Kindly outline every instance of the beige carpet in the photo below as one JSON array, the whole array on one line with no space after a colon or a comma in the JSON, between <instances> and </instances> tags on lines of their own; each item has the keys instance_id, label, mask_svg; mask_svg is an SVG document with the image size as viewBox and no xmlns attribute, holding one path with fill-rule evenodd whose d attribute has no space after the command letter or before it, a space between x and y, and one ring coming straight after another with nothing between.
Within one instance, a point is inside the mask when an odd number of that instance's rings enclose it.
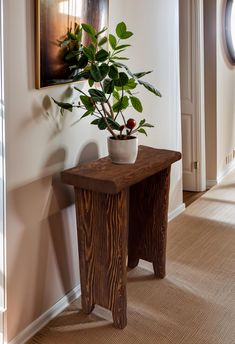
<instances>
[{"instance_id":1,"label":"beige carpet","mask_svg":"<svg viewBox=\"0 0 235 344\"><path fill-rule=\"evenodd\" d=\"M31 344L104 344L108 343L121 344L153 344L235 344L235 172L228 177L224 183L208 192L201 198L190 206L184 213L169 224L167 260L167 277L163 280L154 280L152 272L151 264L145 264L128 273L128 326L123 330L118 330L113 327L111 316L109 312L97 307L91 316L86 316L81 312L79 299L74 303L29 342Z\"/></svg>"}]
</instances>

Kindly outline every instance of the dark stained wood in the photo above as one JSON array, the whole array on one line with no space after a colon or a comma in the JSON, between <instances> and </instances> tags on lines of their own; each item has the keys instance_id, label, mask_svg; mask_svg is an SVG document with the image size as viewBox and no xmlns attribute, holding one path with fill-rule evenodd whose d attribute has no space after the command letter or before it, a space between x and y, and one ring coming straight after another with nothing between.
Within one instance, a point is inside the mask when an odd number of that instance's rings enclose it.
<instances>
[{"instance_id":1,"label":"dark stained wood","mask_svg":"<svg viewBox=\"0 0 235 344\"><path fill-rule=\"evenodd\" d=\"M205 193L206 193L206 191L202 192L183 191L183 202L184 202L186 207L187 207L194 202L199 198Z\"/></svg>"},{"instance_id":2,"label":"dark stained wood","mask_svg":"<svg viewBox=\"0 0 235 344\"><path fill-rule=\"evenodd\" d=\"M163 170L139 183L130 188L129 230L128 251L128 264L129 268L134 268L138 263L139 259L143 259L153 263L154 271L157 278L164 278L165 274L166 244L167 231L168 213L168 204L170 180L170 167Z\"/></svg>"},{"instance_id":3,"label":"dark stained wood","mask_svg":"<svg viewBox=\"0 0 235 344\"><path fill-rule=\"evenodd\" d=\"M166 245L168 206L170 174L171 164L180 159L182 154L172 151L155 149L150 147L140 146L136 163L131 165L113 165L108 157L89 163L82 164L75 168L62 172L62 180L66 183L74 186L75 196L79 252L82 298L82 307L85 313L90 313L96 303L112 311L114 326L121 329L127 325L126 309L127 305L126 290L126 259L128 242L128 264L131 269L137 266L140 259L144 259L153 263L155 276L162 279L165 275Z\"/></svg>"},{"instance_id":4,"label":"dark stained wood","mask_svg":"<svg viewBox=\"0 0 235 344\"><path fill-rule=\"evenodd\" d=\"M164 169L176 161L181 159L181 153L173 151L157 149L145 146L139 146L139 151L136 163L135 164L121 165L113 164L108 157L100 159L96 161L82 164L77 167L62 172L62 179L64 183L89 190L112 194L117 193L123 189L127 188Z\"/></svg>"},{"instance_id":5,"label":"dark stained wood","mask_svg":"<svg viewBox=\"0 0 235 344\"><path fill-rule=\"evenodd\" d=\"M126 310L127 305L126 292L126 265L128 220L127 191L125 190L115 195L104 194L75 188L76 201L77 221L79 252L82 298L82 307L85 313L90 313L93 309L95 303L112 311L115 327L123 329L127 325Z\"/></svg>"}]
</instances>

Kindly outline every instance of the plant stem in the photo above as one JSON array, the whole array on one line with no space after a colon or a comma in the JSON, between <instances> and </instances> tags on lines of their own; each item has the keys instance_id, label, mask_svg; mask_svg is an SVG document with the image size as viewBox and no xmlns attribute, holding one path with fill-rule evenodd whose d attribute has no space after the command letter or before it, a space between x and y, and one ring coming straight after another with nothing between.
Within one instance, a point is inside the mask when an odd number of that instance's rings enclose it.
<instances>
[{"instance_id":1,"label":"plant stem","mask_svg":"<svg viewBox=\"0 0 235 344\"><path fill-rule=\"evenodd\" d=\"M108 122L106 117L102 113L98 107L96 103L95 106L97 110L100 114L103 119L104 119L107 126L108 131L109 131L114 138L117 139L117 136L110 126Z\"/></svg>"},{"instance_id":2,"label":"plant stem","mask_svg":"<svg viewBox=\"0 0 235 344\"><path fill-rule=\"evenodd\" d=\"M122 102L122 100L124 96L124 89L122 85L122 94L120 99L119 102ZM120 109L117 113L117 114L114 119L116 120L118 116L121 111ZM122 116L123 116L123 115L122 114Z\"/></svg>"},{"instance_id":3,"label":"plant stem","mask_svg":"<svg viewBox=\"0 0 235 344\"><path fill-rule=\"evenodd\" d=\"M109 108L111 117L114 119L115 119L114 113L112 109L112 107L109 100L108 99L107 104Z\"/></svg>"}]
</instances>

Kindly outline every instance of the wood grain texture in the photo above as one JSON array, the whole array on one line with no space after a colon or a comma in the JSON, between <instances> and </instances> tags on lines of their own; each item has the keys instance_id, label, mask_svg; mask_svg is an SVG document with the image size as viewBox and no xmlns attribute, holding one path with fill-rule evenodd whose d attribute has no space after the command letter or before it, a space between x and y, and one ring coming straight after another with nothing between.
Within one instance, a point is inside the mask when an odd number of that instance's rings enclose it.
<instances>
[{"instance_id":1,"label":"wood grain texture","mask_svg":"<svg viewBox=\"0 0 235 344\"><path fill-rule=\"evenodd\" d=\"M169 187L170 185L170 167L169 167L161 171L130 188L129 230L128 251L128 265L131 269L138 265L139 258L153 263L155 276L158 278L164 278L165 274L166 248L167 233L168 213Z\"/></svg>"},{"instance_id":2,"label":"wood grain texture","mask_svg":"<svg viewBox=\"0 0 235 344\"><path fill-rule=\"evenodd\" d=\"M117 193L123 189L131 186L166 168L176 161L181 159L181 153L173 151L157 149L145 146L139 146L139 150L137 160L135 164L125 165L114 165L108 157L107 157L88 163L81 164L77 167L64 171L61 175L63 182L71 185L89 190L111 194Z\"/></svg>"},{"instance_id":3,"label":"wood grain texture","mask_svg":"<svg viewBox=\"0 0 235 344\"><path fill-rule=\"evenodd\" d=\"M95 304L102 306L112 311L115 328L123 328L127 325L126 310L127 305L126 292L126 265L128 220L127 191L125 190L115 195L111 195L75 188L77 219L79 254L82 297L82 306L85 313L91 313Z\"/></svg>"}]
</instances>

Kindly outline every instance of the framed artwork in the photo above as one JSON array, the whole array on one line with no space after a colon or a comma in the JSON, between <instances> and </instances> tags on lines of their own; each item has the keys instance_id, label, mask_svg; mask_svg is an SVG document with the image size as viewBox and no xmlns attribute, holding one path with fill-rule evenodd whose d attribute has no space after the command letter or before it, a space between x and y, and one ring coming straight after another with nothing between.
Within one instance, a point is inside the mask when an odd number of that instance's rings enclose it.
<instances>
[{"instance_id":1,"label":"framed artwork","mask_svg":"<svg viewBox=\"0 0 235 344\"><path fill-rule=\"evenodd\" d=\"M61 49L58 42L63 39L66 33L69 28L74 28L75 24L87 23L92 25L98 30L102 29L104 26L108 26L108 0L36 0L36 88L40 89L41 88L73 82L71 72L64 61L61 53Z\"/></svg>"},{"instance_id":2,"label":"framed artwork","mask_svg":"<svg viewBox=\"0 0 235 344\"><path fill-rule=\"evenodd\" d=\"M226 1L225 12L225 37L228 55L229 55L230 62L235 65L235 0L228 0Z\"/></svg>"}]
</instances>

